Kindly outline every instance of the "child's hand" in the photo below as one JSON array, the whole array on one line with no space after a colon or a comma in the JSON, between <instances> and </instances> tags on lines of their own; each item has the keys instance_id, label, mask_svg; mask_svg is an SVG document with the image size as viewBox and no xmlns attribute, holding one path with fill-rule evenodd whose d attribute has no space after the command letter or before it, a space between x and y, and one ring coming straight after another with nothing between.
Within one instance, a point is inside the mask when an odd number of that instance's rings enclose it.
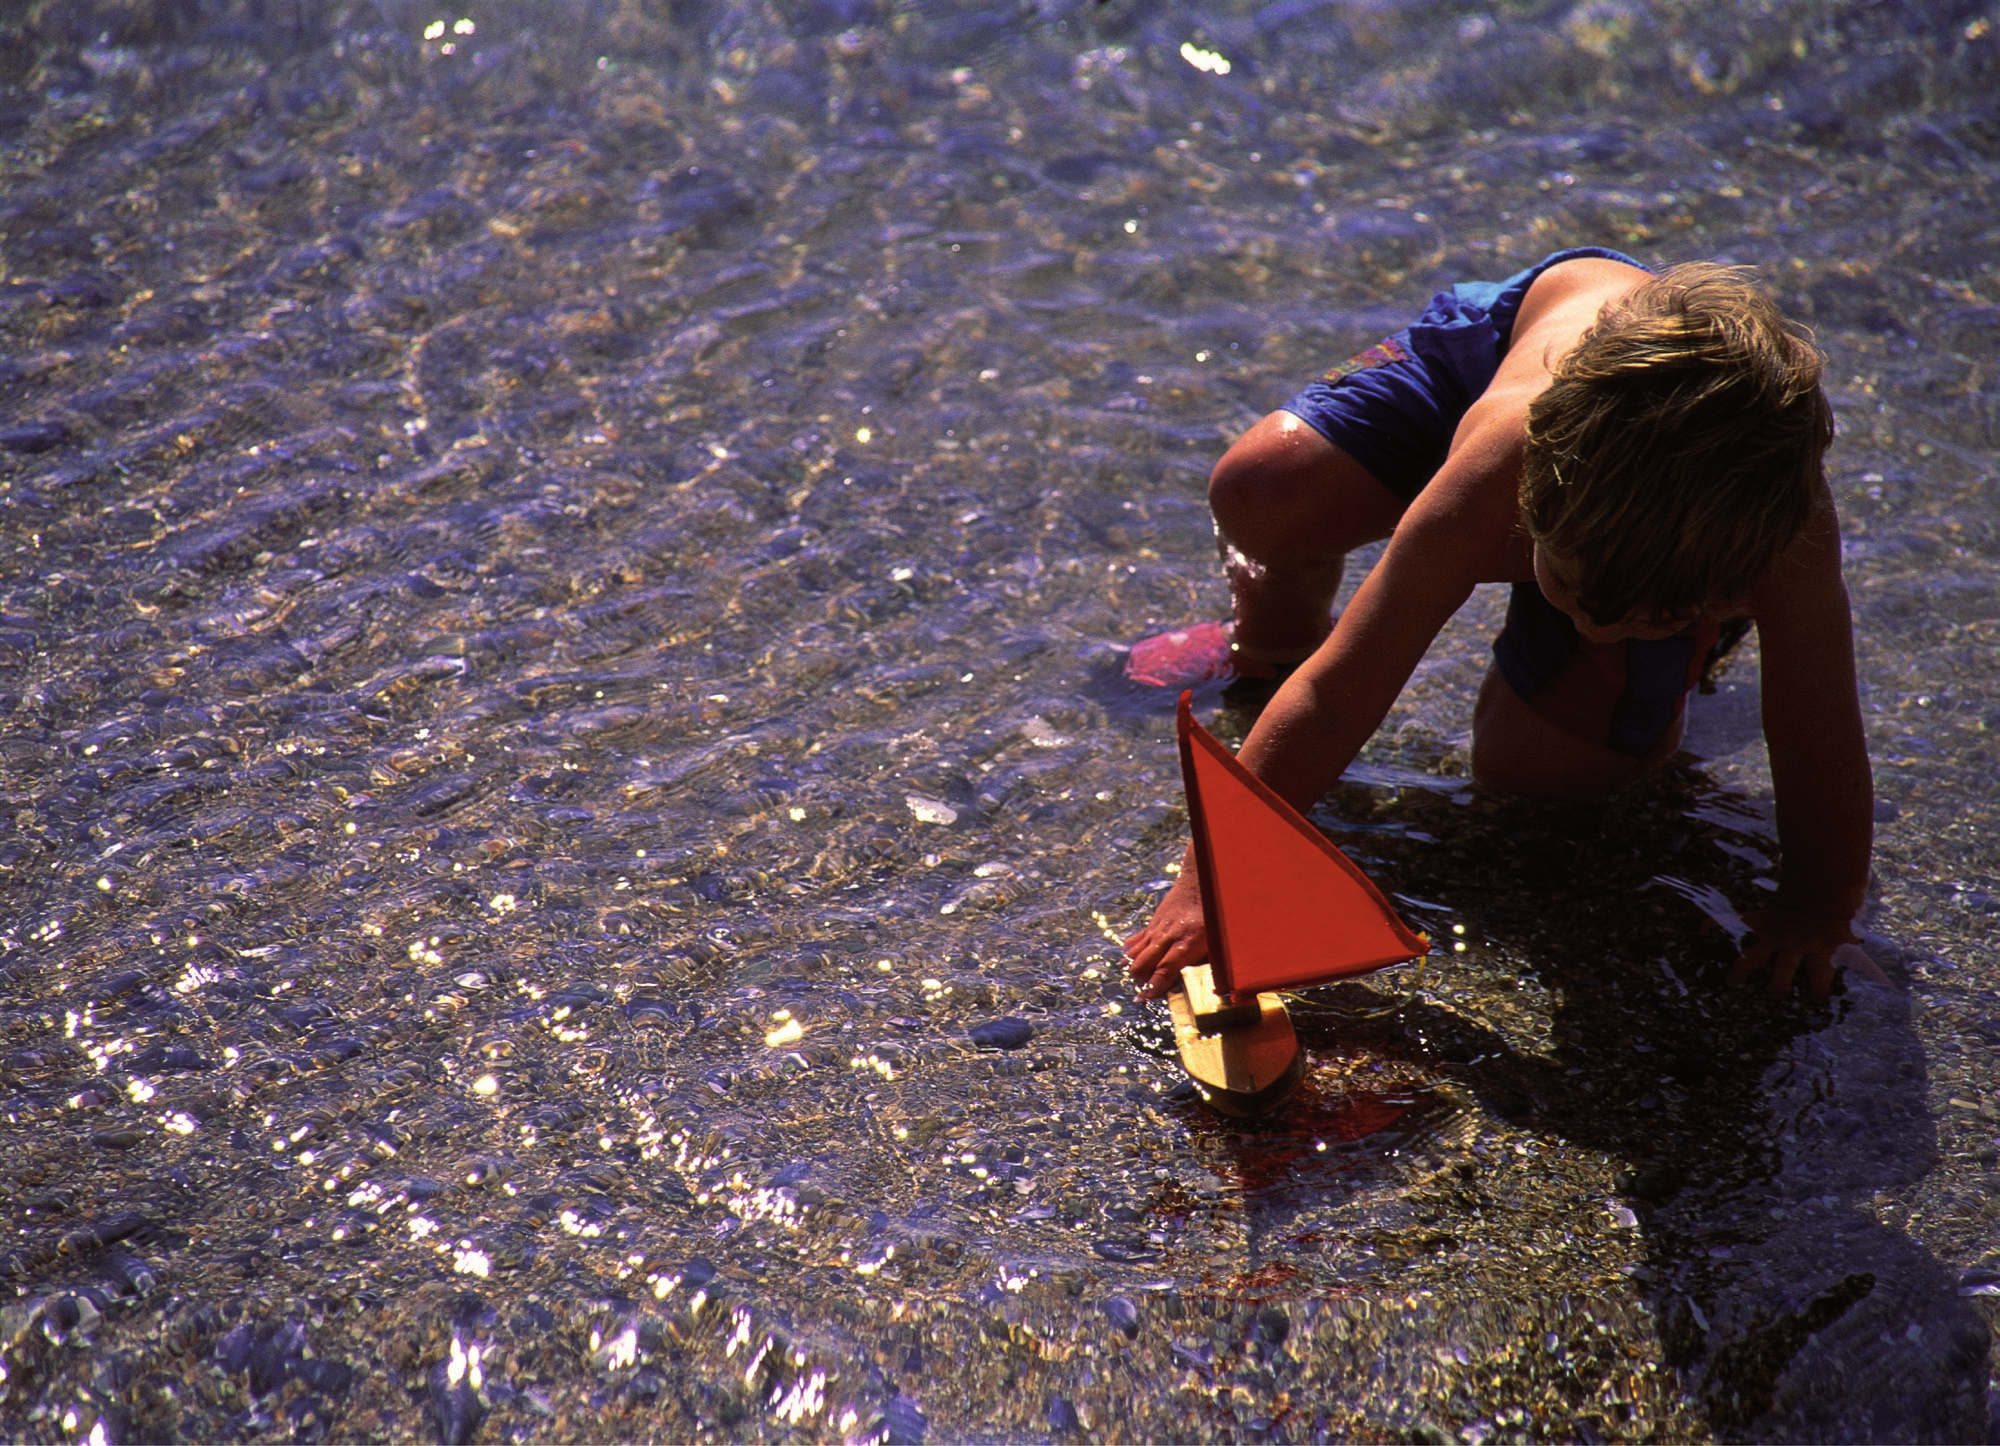
<instances>
[{"instance_id":1,"label":"child's hand","mask_svg":"<svg viewBox=\"0 0 2000 1446\"><path fill-rule=\"evenodd\" d=\"M1167 995L1182 969L1205 962L1209 953L1197 875L1191 862L1162 899L1148 925L1128 938L1122 946L1141 998L1158 999Z\"/></svg>"},{"instance_id":2,"label":"child's hand","mask_svg":"<svg viewBox=\"0 0 2000 1446\"><path fill-rule=\"evenodd\" d=\"M1833 975L1836 951L1858 946L1849 922L1800 914L1780 906L1748 913L1743 917L1753 931L1752 942L1744 949L1726 979L1730 987L1743 987L1752 975L1768 967L1771 974L1764 993L1774 998L1787 994L1801 971L1813 999L1827 999ZM1867 973L1881 977L1871 965Z\"/></svg>"}]
</instances>

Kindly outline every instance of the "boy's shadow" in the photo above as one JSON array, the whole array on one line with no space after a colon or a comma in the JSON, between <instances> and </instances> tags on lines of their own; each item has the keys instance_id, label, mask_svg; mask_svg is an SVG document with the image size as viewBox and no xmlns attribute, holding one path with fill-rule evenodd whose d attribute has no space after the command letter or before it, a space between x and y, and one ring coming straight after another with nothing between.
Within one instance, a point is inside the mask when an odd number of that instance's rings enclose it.
<instances>
[{"instance_id":1,"label":"boy's shadow","mask_svg":"<svg viewBox=\"0 0 2000 1446\"><path fill-rule=\"evenodd\" d=\"M1733 944L1685 896L1755 898L1742 861L1757 852L1725 827L1730 800L1683 768L1588 810L1406 792L1393 808L1401 833L1377 832L1382 793L1343 785L1326 822L1386 891L1447 906L1421 919L1435 940L1468 940L1471 953L1432 955L1430 998L1411 992L1411 972L1319 991L1293 1013L1308 1051L1394 1059L1477 1101L1487 1116L1623 1164L1617 1202L1633 1213L1646 1244L1633 1285L1650 1302L1669 1361L1719 1437L1741 1439L1986 1440L1988 1331L1944 1266L1904 1231L1877 1217L1878 1193L1911 1184L1938 1163L1935 1126L1926 1107L1926 1063L1902 991L1848 977L1826 1005L1723 987ZM1281 1112L1264 1132L1239 1134L1236 1162L1255 1223L1281 1234L1300 1205L1292 1128ZM1548 993L1549 1039L1530 1039L1493 1009L1517 974ZM1872 956L1900 977L1900 950L1871 938ZM1475 1186L1481 1168L1467 1151L1458 1172ZM1468 1140L1480 1131L1477 1108L1457 1128ZM1676 875L1680 892L1656 883L1655 874ZM1455 1148L1433 1129L1434 1154Z\"/></svg>"}]
</instances>

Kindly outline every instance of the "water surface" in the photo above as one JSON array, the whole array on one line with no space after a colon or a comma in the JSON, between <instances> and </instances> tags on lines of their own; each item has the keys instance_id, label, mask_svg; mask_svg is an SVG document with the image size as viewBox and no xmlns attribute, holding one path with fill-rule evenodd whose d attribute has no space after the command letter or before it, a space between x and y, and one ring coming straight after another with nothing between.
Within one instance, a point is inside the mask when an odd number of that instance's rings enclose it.
<instances>
[{"instance_id":1,"label":"water surface","mask_svg":"<svg viewBox=\"0 0 2000 1446\"><path fill-rule=\"evenodd\" d=\"M1994 23L1972 5L1238 3L404 3L72 0L0 22L0 1012L5 1090L0 1418L21 1439L531 1438L1988 1439L2000 976L1992 948L2000 639ZM1844 522L1880 817L1868 942L1891 987L1853 980L1826 1006L1720 991L1735 924L1775 877L1753 641L1694 715L1688 759L1609 806L1571 813L1481 797L1464 782L1466 729L1503 596L1476 595L1317 818L1439 943L1428 960L1299 1002L1313 1072L1293 1107L1248 1128L1206 1115L1179 1080L1161 1013L1130 1002L1111 942L1144 919L1183 840L1169 698L1122 681L1125 643L1227 609L1202 498L1207 468L1240 429L1460 277L1500 277L1569 243L1751 263L1825 346L1842 434L1828 462ZM1208 693L1203 718L1240 736L1256 700Z\"/></svg>"}]
</instances>

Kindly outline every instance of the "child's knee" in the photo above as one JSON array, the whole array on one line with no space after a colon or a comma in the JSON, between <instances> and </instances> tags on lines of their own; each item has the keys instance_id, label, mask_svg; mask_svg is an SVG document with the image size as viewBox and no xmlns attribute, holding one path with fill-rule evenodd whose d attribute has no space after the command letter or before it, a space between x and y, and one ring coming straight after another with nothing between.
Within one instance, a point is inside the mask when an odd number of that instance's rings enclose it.
<instances>
[{"instance_id":1,"label":"child's knee","mask_svg":"<svg viewBox=\"0 0 2000 1446\"><path fill-rule=\"evenodd\" d=\"M1301 466L1296 442L1261 423L1233 444L1213 468L1208 485L1208 503L1219 532L1229 542L1254 557L1297 541L1297 530L1316 501L1317 481Z\"/></svg>"},{"instance_id":2,"label":"child's knee","mask_svg":"<svg viewBox=\"0 0 2000 1446\"><path fill-rule=\"evenodd\" d=\"M1642 761L1582 740L1557 727L1521 701L1496 669L1488 673L1476 704L1470 763L1473 780L1482 788L1505 794L1556 801L1581 802L1603 797L1621 789L1641 771Z\"/></svg>"},{"instance_id":3,"label":"child's knee","mask_svg":"<svg viewBox=\"0 0 2000 1446\"><path fill-rule=\"evenodd\" d=\"M1216 464L1210 475L1207 492L1209 507L1217 525L1224 535L1233 538L1260 530L1261 518L1272 509L1274 488L1273 470L1263 448L1257 445L1250 435L1236 442Z\"/></svg>"},{"instance_id":4,"label":"child's knee","mask_svg":"<svg viewBox=\"0 0 2000 1446\"><path fill-rule=\"evenodd\" d=\"M1302 554L1319 563L1331 563L1355 547L1390 535L1405 505L1361 466L1298 417L1283 411L1264 417L1228 449L1211 474L1207 497L1218 531L1229 545L1255 561L1297 560Z\"/></svg>"}]
</instances>

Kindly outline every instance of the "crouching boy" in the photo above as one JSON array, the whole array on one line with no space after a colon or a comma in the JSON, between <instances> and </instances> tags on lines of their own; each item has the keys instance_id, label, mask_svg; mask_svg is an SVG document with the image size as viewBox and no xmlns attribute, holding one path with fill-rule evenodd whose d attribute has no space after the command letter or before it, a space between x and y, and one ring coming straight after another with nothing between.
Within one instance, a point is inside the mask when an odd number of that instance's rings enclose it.
<instances>
[{"instance_id":1,"label":"crouching boy","mask_svg":"<svg viewBox=\"0 0 2000 1446\"><path fill-rule=\"evenodd\" d=\"M1285 677L1239 753L1247 767L1303 811L1333 783L1375 731L1438 631L1481 582L1512 583L1511 605L1475 709L1471 768L1482 787L1548 798L1585 799L1610 793L1677 750L1687 696L1723 630L1754 622L1760 642L1763 721L1776 797L1783 874L1771 906L1747 916L1756 935L1731 974L1736 984L1763 970L1774 995L1801 979L1822 998L1867 886L1873 810L1836 516L1821 464L1833 431L1816 349L1738 270L1696 263L1656 274L1614 251L1566 250L1501 283L1463 283L1437 296L1419 321L1337 368L1251 428L1217 464L1208 492L1235 607L1232 621L1166 634L1135 646L1127 671L1140 681L1176 686L1224 674ZM1160 997L1181 969L1208 957L1192 858L1148 922L1124 947L1142 996ZM1385 552L1331 628L1328 617L1348 550L1387 537Z\"/></svg>"}]
</instances>

